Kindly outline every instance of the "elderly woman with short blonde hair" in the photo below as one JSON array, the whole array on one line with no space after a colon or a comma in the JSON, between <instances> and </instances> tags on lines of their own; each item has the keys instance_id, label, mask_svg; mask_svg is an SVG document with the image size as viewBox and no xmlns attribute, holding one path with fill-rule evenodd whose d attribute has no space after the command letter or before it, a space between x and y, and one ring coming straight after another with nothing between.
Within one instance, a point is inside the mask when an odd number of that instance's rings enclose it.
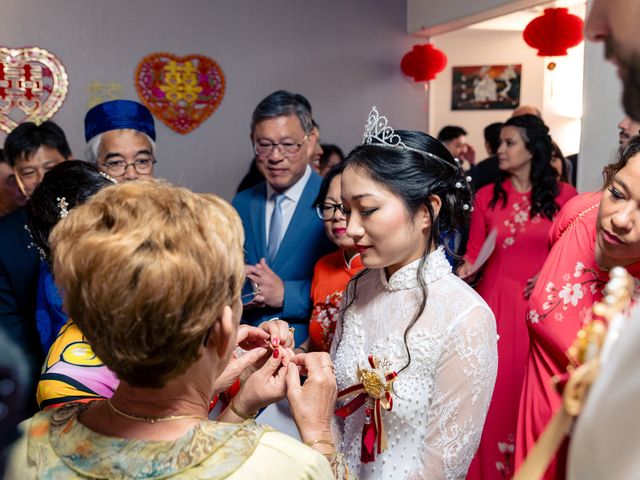
<instances>
[{"instance_id":1,"label":"elderly woman with short blonde hair","mask_svg":"<svg viewBox=\"0 0 640 480\"><path fill-rule=\"evenodd\" d=\"M10 454L6 478L248 478L275 479L344 477L345 471L332 443L329 421L337 389L329 355L320 353L294 356L277 344L261 353L268 358L248 379L217 423L207 420L209 401L225 382L226 370L234 352L241 313L240 290L244 280L243 233L239 217L229 204L213 195L195 194L185 189L151 181L110 186L102 190L87 203L72 210L52 231L53 274L64 295L65 309L83 333L96 354L121 380L111 399L83 404L71 404L39 413L21 425L22 435ZM252 421L256 411L287 394L301 437L308 446ZM301 370L309 376L303 387L298 374Z\"/></svg>"}]
</instances>

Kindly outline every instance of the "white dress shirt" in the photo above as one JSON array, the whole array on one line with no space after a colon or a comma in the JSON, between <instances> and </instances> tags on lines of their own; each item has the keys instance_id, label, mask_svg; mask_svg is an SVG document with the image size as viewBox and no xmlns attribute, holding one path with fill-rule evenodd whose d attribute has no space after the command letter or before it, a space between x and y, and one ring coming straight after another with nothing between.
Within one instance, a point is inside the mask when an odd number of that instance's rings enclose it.
<instances>
[{"instance_id":1,"label":"white dress shirt","mask_svg":"<svg viewBox=\"0 0 640 480\"><path fill-rule=\"evenodd\" d=\"M284 237L295 211L300 198L311 175L311 168L307 165L304 173L301 178L284 192L285 198L282 202L281 206L283 217L283 221L282 225L280 243ZM269 242L269 231L271 219L275 204L273 197L273 193L278 193L267 183L267 196L265 218L265 235L267 246Z\"/></svg>"}]
</instances>

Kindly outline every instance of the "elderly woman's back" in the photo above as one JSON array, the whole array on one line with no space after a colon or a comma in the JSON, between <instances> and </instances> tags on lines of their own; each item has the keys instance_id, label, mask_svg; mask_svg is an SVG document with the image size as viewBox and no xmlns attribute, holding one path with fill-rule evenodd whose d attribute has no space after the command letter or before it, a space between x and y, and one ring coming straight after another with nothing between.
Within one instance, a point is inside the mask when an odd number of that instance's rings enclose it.
<instances>
[{"instance_id":1,"label":"elderly woman's back","mask_svg":"<svg viewBox=\"0 0 640 480\"><path fill-rule=\"evenodd\" d=\"M31 478L55 479L66 478L104 478L113 479L136 478L268 479L312 479L333 478L329 465L322 455L288 436L252 422L237 424L203 421L180 438L170 441L151 441L115 438L95 433L78 421L78 414L88 406L81 404L69 404L61 408L41 412L21 425L22 437L11 453L5 479L20 480Z\"/></svg>"},{"instance_id":2,"label":"elderly woman's back","mask_svg":"<svg viewBox=\"0 0 640 480\"><path fill-rule=\"evenodd\" d=\"M76 323L99 358L121 380L111 399L83 404L74 403L39 413L21 424L21 436L9 454L6 479L45 478L201 478L320 479L341 476L339 455L326 449L331 435L326 428L335 397L335 381L324 356L295 360L309 372L309 381L301 388L296 364L283 362L284 350L276 345L264 365L251 375L221 418L230 423L208 421L208 407L236 347L238 325L241 314L240 289L244 279L243 234L239 218L230 205L213 195L200 195L160 182L138 182L107 187L58 223L50 236L55 280L64 292L65 310ZM254 413L288 389L296 394L291 406L304 416L300 432L313 448L253 421ZM325 404L318 412L319 423L304 409L326 396ZM266 368L268 373L261 385L250 380Z\"/></svg>"}]
</instances>

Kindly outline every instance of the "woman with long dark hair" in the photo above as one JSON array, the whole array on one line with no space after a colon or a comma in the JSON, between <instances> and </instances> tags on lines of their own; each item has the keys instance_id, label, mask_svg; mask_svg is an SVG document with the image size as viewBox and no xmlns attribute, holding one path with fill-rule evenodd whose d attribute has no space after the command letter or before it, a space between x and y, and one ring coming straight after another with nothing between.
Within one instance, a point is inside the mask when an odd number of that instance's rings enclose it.
<instances>
[{"instance_id":1,"label":"woman with long dark hair","mask_svg":"<svg viewBox=\"0 0 640 480\"><path fill-rule=\"evenodd\" d=\"M478 444L495 379L497 362L495 320L486 303L467 285L453 274L444 252L448 233L465 225L471 208L471 189L460 166L439 141L421 132L392 130L374 108L367 123L364 144L357 147L348 155L342 177L342 201L347 220L347 235L353 239L366 269L354 277L347 288L343 318L338 323L332 348L341 403L336 415L343 418L341 447L351 470L360 478L374 479L435 478L463 479Z\"/></svg>"},{"instance_id":2,"label":"woman with long dark hair","mask_svg":"<svg viewBox=\"0 0 640 480\"><path fill-rule=\"evenodd\" d=\"M470 479L509 478L513 475L513 458L519 398L529 344L525 319L528 292L548 253L547 236L553 220L560 209L577 192L569 184L559 182L557 173L551 164L552 142L547 127L539 117L532 115L523 115L510 118L501 129L501 141L498 151L500 174L493 185L485 186L478 191L475 199L465 263L459 274L464 278L475 269L482 246L489 235L495 235L495 248L483 267L482 274L476 289L493 310L497 320L499 365L496 386L479 450L469 472Z\"/></svg>"}]
</instances>

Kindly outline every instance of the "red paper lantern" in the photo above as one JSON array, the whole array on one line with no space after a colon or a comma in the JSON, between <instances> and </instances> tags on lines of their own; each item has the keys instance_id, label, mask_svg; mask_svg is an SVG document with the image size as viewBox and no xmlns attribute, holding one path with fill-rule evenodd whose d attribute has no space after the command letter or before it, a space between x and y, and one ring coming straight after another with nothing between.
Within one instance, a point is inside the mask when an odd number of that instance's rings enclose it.
<instances>
[{"instance_id":1,"label":"red paper lantern","mask_svg":"<svg viewBox=\"0 0 640 480\"><path fill-rule=\"evenodd\" d=\"M446 55L431 44L425 44L423 45L415 45L411 51L404 55L401 61L401 70L404 74L413 78L415 82L426 82L434 79L436 75L444 69L447 63L447 59Z\"/></svg>"},{"instance_id":2,"label":"red paper lantern","mask_svg":"<svg viewBox=\"0 0 640 480\"><path fill-rule=\"evenodd\" d=\"M546 8L543 15L532 20L525 28L523 32L523 38L528 45L538 50L537 56L566 56L568 48L577 46L583 39L584 21L579 17L569 13L567 8Z\"/></svg>"}]
</instances>

